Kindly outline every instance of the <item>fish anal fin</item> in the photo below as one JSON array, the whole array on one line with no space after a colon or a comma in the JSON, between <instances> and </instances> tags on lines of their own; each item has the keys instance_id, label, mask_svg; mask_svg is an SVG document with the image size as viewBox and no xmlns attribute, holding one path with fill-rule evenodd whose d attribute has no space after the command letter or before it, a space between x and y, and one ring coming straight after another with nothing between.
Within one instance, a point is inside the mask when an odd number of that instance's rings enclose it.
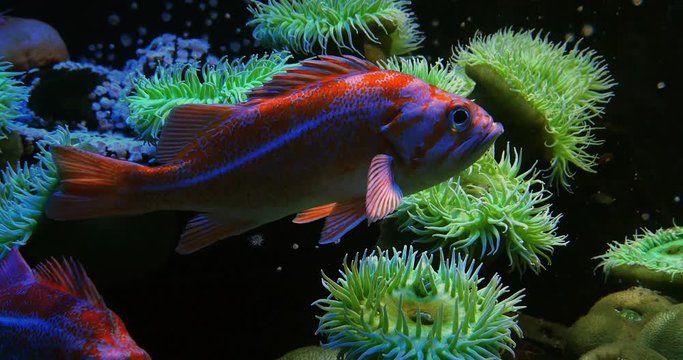
<instances>
[{"instance_id":1,"label":"fish anal fin","mask_svg":"<svg viewBox=\"0 0 683 360\"><path fill-rule=\"evenodd\" d=\"M366 213L369 221L374 222L383 218L395 210L400 204L403 196L400 188L395 182L391 167L393 159L390 155L378 154L372 159L368 175L368 182L366 200Z\"/></svg>"},{"instance_id":2,"label":"fish anal fin","mask_svg":"<svg viewBox=\"0 0 683 360\"><path fill-rule=\"evenodd\" d=\"M226 105L186 104L175 107L166 118L166 124L161 134L157 148L156 157L162 163L167 163L175 160L180 152L189 144L195 140L202 131L208 128L211 124L228 119L235 111L238 106Z\"/></svg>"},{"instance_id":3,"label":"fish anal fin","mask_svg":"<svg viewBox=\"0 0 683 360\"><path fill-rule=\"evenodd\" d=\"M34 279L32 271L19 252L17 247L15 245L11 251L6 254L4 258L0 262L0 290L7 288L21 282Z\"/></svg>"},{"instance_id":4,"label":"fish anal fin","mask_svg":"<svg viewBox=\"0 0 683 360\"><path fill-rule=\"evenodd\" d=\"M289 69L285 72L276 75L262 86L254 89L249 94L249 101L270 98L276 96L284 95L322 81L333 79L347 74L368 72L380 70L375 64L349 55L339 56L319 55L317 59L309 59L301 61L299 66Z\"/></svg>"},{"instance_id":5,"label":"fish anal fin","mask_svg":"<svg viewBox=\"0 0 683 360\"><path fill-rule=\"evenodd\" d=\"M190 254L210 245L222 239L243 233L255 227L254 222L242 220L231 220L229 217L222 214L212 214L200 214L191 219L186 226L176 250L179 254Z\"/></svg>"},{"instance_id":6,"label":"fish anal fin","mask_svg":"<svg viewBox=\"0 0 683 360\"><path fill-rule=\"evenodd\" d=\"M336 204L331 214L327 217L321 234L320 243L322 244L326 244L335 242L365 219L365 212L364 199L361 198L337 203Z\"/></svg>"},{"instance_id":7,"label":"fish anal fin","mask_svg":"<svg viewBox=\"0 0 683 360\"><path fill-rule=\"evenodd\" d=\"M291 221L298 224L302 224L312 222L321 219L330 215L334 209L337 203L331 203L305 210L297 214L295 218Z\"/></svg>"},{"instance_id":8,"label":"fish anal fin","mask_svg":"<svg viewBox=\"0 0 683 360\"><path fill-rule=\"evenodd\" d=\"M76 297L86 300L96 306L105 307L104 301L92 281L88 276L82 265L73 259L63 259L60 261L52 258L41 263L35 268L34 273L36 280L44 285L56 287Z\"/></svg>"}]
</instances>

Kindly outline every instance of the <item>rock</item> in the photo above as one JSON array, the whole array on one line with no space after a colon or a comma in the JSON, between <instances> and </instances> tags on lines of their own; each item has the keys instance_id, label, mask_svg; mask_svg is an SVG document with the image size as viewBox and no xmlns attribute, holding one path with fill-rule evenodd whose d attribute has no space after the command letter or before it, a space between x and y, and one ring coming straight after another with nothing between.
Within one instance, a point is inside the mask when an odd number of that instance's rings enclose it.
<instances>
[{"instance_id":1,"label":"rock","mask_svg":"<svg viewBox=\"0 0 683 360\"><path fill-rule=\"evenodd\" d=\"M26 70L68 60L69 56L66 45L58 33L54 28L47 24L38 20L4 16L0 16L0 57L14 64L14 70Z\"/></svg>"}]
</instances>

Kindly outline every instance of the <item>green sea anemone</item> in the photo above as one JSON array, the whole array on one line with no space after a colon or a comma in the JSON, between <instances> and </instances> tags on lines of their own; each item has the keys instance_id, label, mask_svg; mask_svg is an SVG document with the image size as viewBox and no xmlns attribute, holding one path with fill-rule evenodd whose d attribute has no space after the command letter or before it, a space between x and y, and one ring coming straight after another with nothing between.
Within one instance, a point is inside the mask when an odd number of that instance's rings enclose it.
<instances>
[{"instance_id":1,"label":"green sea anemone","mask_svg":"<svg viewBox=\"0 0 683 360\"><path fill-rule=\"evenodd\" d=\"M71 145L70 133L64 128L60 128L50 136L36 143L39 150L35 157L36 163L32 165L25 163L21 164L15 168L11 166L6 167L1 173L2 179L0 183L0 258L11 250L13 246L24 245L31 235L42 216L45 203L58 184L56 166L53 161L51 153L45 147L50 144Z\"/></svg>"},{"instance_id":2,"label":"green sea anemone","mask_svg":"<svg viewBox=\"0 0 683 360\"><path fill-rule=\"evenodd\" d=\"M550 178L555 182L569 188L569 180L573 175L570 164L589 172L595 172L596 156L588 152L590 147L601 143L593 134L594 129L593 120L602 113L605 105L614 94L609 91L615 84L602 58L591 50L580 50L577 44L571 48L567 43L554 44L540 34L532 31L517 32L507 29L488 36L476 36L467 47L461 47L455 50L452 60L464 67L466 72L477 84L472 94L491 114L505 124L508 137L523 145L527 154L534 154L533 158L542 159L550 163Z\"/></svg>"},{"instance_id":3,"label":"green sea anemone","mask_svg":"<svg viewBox=\"0 0 683 360\"><path fill-rule=\"evenodd\" d=\"M550 256L554 247L565 245L565 235L557 235L556 231L560 216L551 214L548 192L534 170L521 171L521 155L509 148L500 155L500 160L496 160L494 149L489 150L476 162L458 176L438 185L406 197L397 210L389 218L405 236L417 243L430 245L433 251L446 247L473 255L494 255L504 246L511 267L523 271L528 267L537 273L544 267L543 260L550 264Z\"/></svg>"},{"instance_id":4,"label":"green sea anemone","mask_svg":"<svg viewBox=\"0 0 683 360\"><path fill-rule=\"evenodd\" d=\"M676 288L683 286L683 227L676 226L666 229L660 229L655 232L642 228L642 234L635 234L633 240L627 240L623 243L614 242L610 244L608 250L605 254L595 257L601 261L597 267L601 267L606 275L613 274L618 278L638 281L646 286L659 289Z\"/></svg>"},{"instance_id":5,"label":"green sea anemone","mask_svg":"<svg viewBox=\"0 0 683 360\"><path fill-rule=\"evenodd\" d=\"M152 142L156 141L168 115L173 108L179 105L191 103L200 104L235 104L246 100L248 91L270 80L273 75L284 71L293 65L286 64L292 56L286 51L277 51L261 56L252 55L247 61L242 58L231 61L223 59L216 64L207 63L200 68L195 64L178 64L165 67L158 67L150 79L139 73L133 80L133 93L124 99L130 106L130 116L127 120L128 124L139 133L142 139Z\"/></svg>"},{"instance_id":6,"label":"green sea anemone","mask_svg":"<svg viewBox=\"0 0 683 360\"><path fill-rule=\"evenodd\" d=\"M20 81L15 78L21 73L8 71L13 65L9 62L0 60L0 135L4 135L5 130L10 124L8 122L22 115L22 104L28 100L29 88L22 85Z\"/></svg>"},{"instance_id":7,"label":"green sea anemone","mask_svg":"<svg viewBox=\"0 0 683 360\"><path fill-rule=\"evenodd\" d=\"M364 53L368 56L368 46L382 54L378 56L369 56L374 59L394 55L401 55L417 49L424 38L418 29L414 15L410 10L411 1L404 0L269 0L268 3L252 0L249 10L255 17L246 24L254 27L253 36L264 46L275 49L287 49L295 52L313 55L319 52L325 53L331 50L329 46L335 46L341 52L348 50L359 53L358 47L362 44Z\"/></svg>"},{"instance_id":8,"label":"green sea anemone","mask_svg":"<svg viewBox=\"0 0 683 360\"><path fill-rule=\"evenodd\" d=\"M447 60L445 66L440 59L431 64L422 56L404 58L392 57L384 61L379 62L379 66L383 69L397 71L417 77L425 81L430 84L440 88L445 91L462 96L468 96L474 87L475 83L465 75L464 69Z\"/></svg>"},{"instance_id":9,"label":"green sea anemone","mask_svg":"<svg viewBox=\"0 0 683 360\"><path fill-rule=\"evenodd\" d=\"M323 274L323 286L331 292L329 296L313 303L326 312L320 318L318 332L329 336L324 348L340 349L347 360L360 359L496 359L505 351L513 353L513 332L521 337L521 330L516 322L516 312L524 307L519 305L523 296L521 290L506 297L509 289L501 284L500 278L496 273L485 286L478 274L481 266L475 266L474 262L453 253L449 261L441 253L438 270L432 267L433 256L426 253L419 254L411 248L405 247L400 251L393 249L393 256L388 250L359 254L349 263L345 260L341 277L336 281Z\"/></svg>"}]
</instances>

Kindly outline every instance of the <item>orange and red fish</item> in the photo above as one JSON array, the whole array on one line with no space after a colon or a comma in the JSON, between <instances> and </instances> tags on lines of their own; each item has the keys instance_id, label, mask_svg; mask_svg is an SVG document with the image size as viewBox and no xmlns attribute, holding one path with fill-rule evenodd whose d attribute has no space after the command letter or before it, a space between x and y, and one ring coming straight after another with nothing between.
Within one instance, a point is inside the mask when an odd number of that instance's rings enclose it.
<instances>
[{"instance_id":1,"label":"orange and red fish","mask_svg":"<svg viewBox=\"0 0 683 360\"><path fill-rule=\"evenodd\" d=\"M0 263L0 358L7 359L150 359L149 355L133 341L120 318L106 307L102 298L81 266L73 261L62 261L50 260L31 270L15 247Z\"/></svg>"},{"instance_id":2,"label":"orange and red fish","mask_svg":"<svg viewBox=\"0 0 683 360\"><path fill-rule=\"evenodd\" d=\"M172 111L158 143L157 158L165 165L152 167L116 160L68 147L55 147L53 151L61 179L61 189L51 197L46 209L48 217L61 220L117 215L139 214L159 210L191 210L202 213L188 222L177 249L180 253L189 253L224 238L238 234L297 212L294 222L305 223L327 217L320 242L333 242L366 218L371 222L382 219L399 205L404 194L410 194L444 181L471 165L504 130L484 110L469 99L446 92L415 77L395 71L381 70L372 63L350 56L319 56L319 60L304 60L299 67L276 76L263 87L253 90L247 103L235 105L181 105Z\"/></svg>"}]
</instances>

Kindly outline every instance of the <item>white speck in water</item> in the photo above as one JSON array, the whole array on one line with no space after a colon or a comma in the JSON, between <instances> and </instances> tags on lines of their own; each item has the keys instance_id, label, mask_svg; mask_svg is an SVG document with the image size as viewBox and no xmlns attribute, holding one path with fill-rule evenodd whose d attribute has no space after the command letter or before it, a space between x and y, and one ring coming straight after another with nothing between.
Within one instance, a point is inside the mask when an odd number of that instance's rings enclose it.
<instances>
[{"instance_id":1,"label":"white speck in water","mask_svg":"<svg viewBox=\"0 0 683 360\"><path fill-rule=\"evenodd\" d=\"M147 34L147 30L146 27L142 27L142 26L137 29L139 35L141 36L145 36Z\"/></svg>"},{"instance_id":2,"label":"white speck in water","mask_svg":"<svg viewBox=\"0 0 683 360\"><path fill-rule=\"evenodd\" d=\"M230 43L230 50L234 52L239 52L239 51L241 47L240 43L236 41L234 41Z\"/></svg>"},{"instance_id":3,"label":"white speck in water","mask_svg":"<svg viewBox=\"0 0 683 360\"><path fill-rule=\"evenodd\" d=\"M577 7L577 12L582 12L584 8L582 5Z\"/></svg>"},{"instance_id":4,"label":"white speck in water","mask_svg":"<svg viewBox=\"0 0 683 360\"><path fill-rule=\"evenodd\" d=\"M465 22L461 22L460 25L461 28L463 28L467 25L466 24Z\"/></svg>"},{"instance_id":5,"label":"white speck in water","mask_svg":"<svg viewBox=\"0 0 683 360\"><path fill-rule=\"evenodd\" d=\"M276 269L276 272L281 272L282 270L282 266L278 266Z\"/></svg>"},{"instance_id":6,"label":"white speck in water","mask_svg":"<svg viewBox=\"0 0 683 360\"><path fill-rule=\"evenodd\" d=\"M665 88L666 86L665 82L658 82L657 85L657 89L661 89L660 90Z\"/></svg>"},{"instance_id":7,"label":"white speck in water","mask_svg":"<svg viewBox=\"0 0 683 360\"><path fill-rule=\"evenodd\" d=\"M300 247L299 246L297 243L293 243L292 245L292 249L295 250L296 250Z\"/></svg>"},{"instance_id":8,"label":"white speck in water","mask_svg":"<svg viewBox=\"0 0 683 360\"><path fill-rule=\"evenodd\" d=\"M187 27L191 27L192 25L192 21L188 21L190 20L186 21L185 22L185 26Z\"/></svg>"},{"instance_id":9,"label":"white speck in water","mask_svg":"<svg viewBox=\"0 0 683 360\"><path fill-rule=\"evenodd\" d=\"M184 38L188 38L189 36L189 32L185 31L184 31L182 35Z\"/></svg>"},{"instance_id":10,"label":"white speck in water","mask_svg":"<svg viewBox=\"0 0 683 360\"><path fill-rule=\"evenodd\" d=\"M575 41L575 34L571 32L565 34L565 41L567 42L571 42Z\"/></svg>"},{"instance_id":11,"label":"white speck in water","mask_svg":"<svg viewBox=\"0 0 683 360\"><path fill-rule=\"evenodd\" d=\"M432 27L438 27L439 25L439 20L436 19L431 22Z\"/></svg>"},{"instance_id":12,"label":"white speck in water","mask_svg":"<svg viewBox=\"0 0 683 360\"><path fill-rule=\"evenodd\" d=\"M102 43L98 43L97 45L97 49L103 49L104 45Z\"/></svg>"},{"instance_id":13,"label":"white speck in water","mask_svg":"<svg viewBox=\"0 0 683 360\"><path fill-rule=\"evenodd\" d=\"M209 5L212 7L216 7L218 4L218 0L209 0Z\"/></svg>"},{"instance_id":14,"label":"white speck in water","mask_svg":"<svg viewBox=\"0 0 683 360\"><path fill-rule=\"evenodd\" d=\"M187 4L190 4L194 1L192 0L185 0L186 5Z\"/></svg>"},{"instance_id":15,"label":"white speck in water","mask_svg":"<svg viewBox=\"0 0 683 360\"><path fill-rule=\"evenodd\" d=\"M206 18L208 19L205 19L204 24L205 26L210 27L212 24L213 23L211 19L210 18Z\"/></svg>"},{"instance_id":16,"label":"white speck in water","mask_svg":"<svg viewBox=\"0 0 683 360\"><path fill-rule=\"evenodd\" d=\"M593 35L594 31L594 26L590 24L584 24L581 30L582 35L585 37L589 37Z\"/></svg>"},{"instance_id":17,"label":"white speck in water","mask_svg":"<svg viewBox=\"0 0 683 360\"><path fill-rule=\"evenodd\" d=\"M95 54L95 58L99 59L102 58L103 54L101 51L97 51Z\"/></svg>"},{"instance_id":18,"label":"white speck in water","mask_svg":"<svg viewBox=\"0 0 683 360\"><path fill-rule=\"evenodd\" d=\"M644 0L632 0L632 2L634 6L638 6L642 5L643 1Z\"/></svg>"},{"instance_id":19,"label":"white speck in water","mask_svg":"<svg viewBox=\"0 0 683 360\"><path fill-rule=\"evenodd\" d=\"M242 45L245 46L249 46L251 43L250 39L246 38L242 40Z\"/></svg>"},{"instance_id":20,"label":"white speck in water","mask_svg":"<svg viewBox=\"0 0 683 360\"><path fill-rule=\"evenodd\" d=\"M209 14L210 18L213 20L217 19L218 15L218 12L214 11L211 11Z\"/></svg>"},{"instance_id":21,"label":"white speck in water","mask_svg":"<svg viewBox=\"0 0 683 360\"><path fill-rule=\"evenodd\" d=\"M238 26L235 30L236 35L237 34L240 34L242 31L243 30L239 27Z\"/></svg>"},{"instance_id":22,"label":"white speck in water","mask_svg":"<svg viewBox=\"0 0 683 360\"><path fill-rule=\"evenodd\" d=\"M172 17L170 13L168 12L163 12L161 15L161 17L162 21L167 22L169 22L170 21Z\"/></svg>"},{"instance_id":23,"label":"white speck in water","mask_svg":"<svg viewBox=\"0 0 683 360\"><path fill-rule=\"evenodd\" d=\"M227 49L228 48L224 45L221 45L220 44L219 49L221 52L225 52Z\"/></svg>"},{"instance_id":24,"label":"white speck in water","mask_svg":"<svg viewBox=\"0 0 683 360\"><path fill-rule=\"evenodd\" d=\"M143 43L143 39L138 39L136 42L137 45L142 45Z\"/></svg>"},{"instance_id":25,"label":"white speck in water","mask_svg":"<svg viewBox=\"0 0 683 360\"><path fill-rule=\"evenodd\" d=\"M469 22L473 21L472 20L472 18L473 17L469 16L465 19Z\"/></svg>"},{"instance_id":26,"label":"white speck in water","mask_svg":"<svg viewBox=\"0 0 683 360\"><path fill-rule=\"evenodd\" d=\"M438 39L434 39L432 42L433 46L438 47L439 45L439 41Z\"/></svg>"},{"instance_id":27,"label":"white speck in water","mask_svg":"<svg viewBox=\"0 0 683 360\"><path fill-rule=\"evenodd\" d=\"M248 239L249 243L253 246L262 246L265 240L265 239L262 234L252 234Z\"/></svg>"},{"instance_id":28,"label":"white speck in water","mask_svg":"<svg viewBox=\"0 0 683 360\"><path fill-rule=\"evenodd\" d=\"M88 46L88 50L92 52L96 50L96 48L95 44L91 44L89 45Z\"/></svg>"},{"instance_id":29,"label":"white speck in water","mask_svg":"<svg viewBox=\"0 0 683 360\"><path fill-rule=\"evenodd\" d=\"M114 43L110 43L109 45L108 43L108 47L111 51L112 50L115 48L115 44Z\"/></svg>"},{"instance_id":30,"label":"white speck in water","mask_svg":"<svg viewBox=\"0 0 683 360\"><path fill-rule=\"evenodd\" d=\"M139 5L136 1L132 1L134 2L131 2L131 9L135 10L138 9Z\"/></svg>"},{"instance_id":31,"label":"white speck in water","mask_svg":"<svg viewBox=\"0 0 683 360\"><path fill-rule=\"evenodd\" d=\"M231 17L230 13L226 12L224 15L225 19L229 19L227 20L231 19Z\"/></svg>"},{"instance_id":32,"label":"white speck in water","mask_svg":"<svg viewBox=\"0 0 683 360\"><path fill-rule=\"evenodd\" d=\"M120 40L123 47L128 47L132 45L133 40L130 34L124 33L123 32L120 36Z\"/></svg>"},{"instance_id":33,"label":"white speck in water","mask_svg":"<svg viewBox=\"0 0 683 360\"><path fill-rule=\"evenodd\" d=\"M113 53L109 53L106 57L107 61L111 61L110 62L115 60L115 54Z\"/></svg>"},{"instance_id":34,"label":"white speck in water","mask_svg":"<svg viewBox=\"0 0 683 360\"><path fill-rule=\"evenodd\" d=\"M120 18L118 14L112 14L108 17L108 21L110 25L115 26L119 25L120 21Z\"/></svg>"},{"instance_id":35,"label":"white speck in water","mask_svg":"<svg viewBox=\"0 0 683 360\"><path fill-rule=\"evenodd\" d=\"M641 215L641 219L644 221L646 221L650 220L650 214L648 213L642 213Z\"/></svg>"},{"instance_id":36,"label":"white speck in water","mask_svg":"<svg viewBox=\"0 0 683 360\"><path fill-rule=\"evenodd\" d=\"M675 196L673 199L674 202L676 203L680 203L681 199L680 196Z\"/></svg>"}]
</instances>

